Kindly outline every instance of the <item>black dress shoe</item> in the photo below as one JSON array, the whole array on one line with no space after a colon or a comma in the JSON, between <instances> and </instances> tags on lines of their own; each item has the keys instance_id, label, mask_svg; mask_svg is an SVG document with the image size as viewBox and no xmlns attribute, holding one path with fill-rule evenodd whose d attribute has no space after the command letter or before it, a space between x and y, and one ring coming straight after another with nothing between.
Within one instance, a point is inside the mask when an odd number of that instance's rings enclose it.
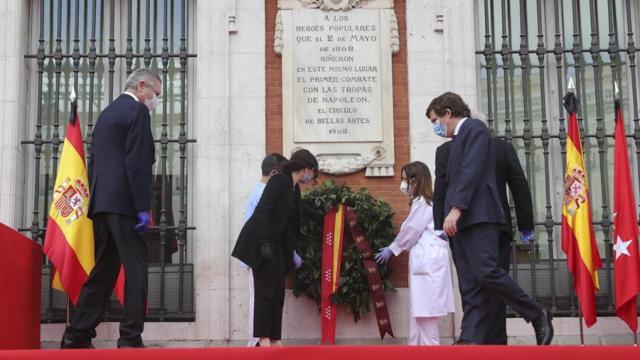
<instances>
[{"instance_id":1,"label":"black dress shoe","mask_svg":"<svg viewBox=\"0 0 640 360\"><path fill-rule=\"evenodd\" d=\"M554 331L552 323L552 315L547 309L543 308L540 316L531 322L534 328L536 339L538 345L549 345L552 340L554 335Z\"/></svg>"},{"instance_id":2,"label":"black dress shoe","mask_svg":"<svg viewBox=\"0 0 640 360\"><path fill-rule=\"evenodd\" d=\"M466 340L458 339L452 344L455 345L477 345L477 344Z\"/></svg>"},{"instance_id":3,"label":"black dress shoe","mask_svg":"<svg viewBox=\"0 0 640 360\"><path fill-rule=\"evenodd\" d=\"M60 348L63 349L93 349L95 348L93 344L89 341L90 342L83 342L71 340L67 339L63 337L61 341Z\"/></svg>"},{"instance_id":4,"label":"black dress shoe","mask_svg":"<svg viewBox=\"0 0 640 360\"><path fill-rule=\"evenodd\" d=\"M118 344L117 347L118 349L133 348L146 348L146 346L141 342L138 344Z\"/></svg>"}]
</instances>

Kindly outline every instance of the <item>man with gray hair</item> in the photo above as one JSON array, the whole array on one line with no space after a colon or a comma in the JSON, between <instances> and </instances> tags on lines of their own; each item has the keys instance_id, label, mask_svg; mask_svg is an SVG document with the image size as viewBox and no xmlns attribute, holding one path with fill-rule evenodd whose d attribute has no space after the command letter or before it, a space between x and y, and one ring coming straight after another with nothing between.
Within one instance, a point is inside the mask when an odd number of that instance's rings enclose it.
<instances>
[{"instance_id":1,"label":"man with gray hair","mask_svg":"<svg viewBox=\"0 0 640 360\"><path fill-rule=\"evenodd\" d=\"M105 307L114 287L121 265L125 274L124 297L124 309L120 327L120 336L117 343L118 348L133 347L144 347L141 336L144 327L148 281L147 245L143 235L149 230L152 183L152 166L155 160L155 153L151 125L150 112L157 109L163 86L158 75L148 69L142 68L132 72L127 79L125 92L105 108L99 116L94 129L92 153L88 166L88 173L90 185L90 200L88 216L93 220L95 248L95 265L82 289L70 324L66 329L61 342L61 348L94 348L90 340L96 336L95 328L101 322Z\"/></svg>"}]
</instances>

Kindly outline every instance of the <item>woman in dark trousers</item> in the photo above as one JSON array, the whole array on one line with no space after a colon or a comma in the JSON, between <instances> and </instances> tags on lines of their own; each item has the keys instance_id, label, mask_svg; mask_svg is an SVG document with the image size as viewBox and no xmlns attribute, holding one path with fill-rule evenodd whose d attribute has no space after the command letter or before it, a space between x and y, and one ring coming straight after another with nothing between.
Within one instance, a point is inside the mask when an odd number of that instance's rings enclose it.
<instances>
[{"instance_id":1,"label":"woman in dark trousers","mask_svg":"<svg viewBox=\"0 0 640 360\"><path fill-rule=\"evenodd\" d=\"M254 298L254 336L260 339L260 346L281 346L282 313L285 294L285 276L292 267L293 252L296 247L300 232L300 220L302 208L299 184L305 184L314 180L318 172L318 161L308 150L302 149L293 153L290 160L283 163L281 172L270 179L251 218L246 222L239 236L232 255L251 267L253 272L255 289Z\"/></svg>"}]
</instances>

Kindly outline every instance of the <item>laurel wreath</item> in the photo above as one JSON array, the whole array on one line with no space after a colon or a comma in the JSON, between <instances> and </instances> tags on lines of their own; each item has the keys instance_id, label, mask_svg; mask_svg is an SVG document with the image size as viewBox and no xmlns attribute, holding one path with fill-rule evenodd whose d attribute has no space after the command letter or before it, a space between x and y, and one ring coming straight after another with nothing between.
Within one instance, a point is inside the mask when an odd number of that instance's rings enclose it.
<instances>
[{"instance_id":1,"label":"laurel wreath","mask_svg":"<svg viewBox=\"0 0 640 360\"><path fill-rule=\"evenodd\" d=\"M375 199L365 188L355 191L345 185L340 185L329 179L303 195L303 202L308 206L324 212L331 206L343 203L353 209L373 251L376 252L393 241L395 234L392 218L394 214L390 205L382 200ZM338 290L332 297L333 303L339 306L344 305L352 314L356 322L370 311L371 300L368 282L361 260L361 256L353 244L349 231L345 228L345 241L343 247L340 281ZM322 225L310 219L303 218L301 226L301 237L297 250L303 261L302 267L293 273L294 287L293 292L295 296L305 295L315 301L319 309L321 298L320 290L321 282L322 247ZM389 279L392 270L386 265L380 265L379 269L385 291L396 291Z\"/></svg>"}]
</instances>

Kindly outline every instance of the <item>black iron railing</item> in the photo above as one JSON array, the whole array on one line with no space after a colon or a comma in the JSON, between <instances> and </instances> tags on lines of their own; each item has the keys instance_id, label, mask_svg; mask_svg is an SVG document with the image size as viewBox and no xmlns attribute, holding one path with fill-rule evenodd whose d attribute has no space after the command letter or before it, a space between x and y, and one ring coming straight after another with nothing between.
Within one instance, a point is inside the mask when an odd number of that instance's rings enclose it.
<instances>
[{"instance_id":1,"label":"black iron railing","mask_svg":"<svg viewBox=\"0 0 640 360\"><path fill-rule=\"evenodd\" d=\"M149 321L187 321L195 319L193 266L191 260L189 233L196 228L188 225L188 145L196 140L188 137L190 80L189 64L196 54L190 52L188 38L192 1L186 0L33 0L32 5L32 28L37 30L37 49L24 57L37 65L37 70L30 72L36 79L35 99L31 102L35 112L32 138L23 142L31 155L28 183L32 184L32 206L27 217L30 225L21 229L41 244L44 238L53 183L55 179L66 123L59 121L68 117L70 92L74 89L78 96L78 112L84 128L86 153L90 158L94 121L101 110L123 90L123 81L133 69L144 66L157 71L163 80L162 106L151 116L157 150L156 154L153 214L155 222L148 239L150 249L149 286ZM65 294L50 289L50 264L45 260L42 285L42 318L44 322L60 322L65 320L67 302ZM113 298L104 318L117 321L122 311Z\"/></svg>"},{"instance_id":2,"label":"black iron railing","mask_svg":"<svg viewBox=\"0 0 640 360\"><path fill-rule=\"evenodd\" d=\"M629 0L476 0L479 35L477 52L481 85L481 107L494 134L512 143L516 148L532 188L534 205L536 241L526 245L516 240L513 245L512 275L532 296L549 307L557 315L576 316L578 308L564 254L561 250L561 216L567 131L562 99L567 90L567 78L575 79L580 106L578 115L590 185L594 226L604 267L599 271L600 289L597 295L598 315L614 315L612 248L611 180L613 173L614 85L621 89L629 144L631 161L635 170L634 182L640 187L637 172L640 167L640 121L638 117L635 34L637 2Z\"/></svg>"}]
</instances>

